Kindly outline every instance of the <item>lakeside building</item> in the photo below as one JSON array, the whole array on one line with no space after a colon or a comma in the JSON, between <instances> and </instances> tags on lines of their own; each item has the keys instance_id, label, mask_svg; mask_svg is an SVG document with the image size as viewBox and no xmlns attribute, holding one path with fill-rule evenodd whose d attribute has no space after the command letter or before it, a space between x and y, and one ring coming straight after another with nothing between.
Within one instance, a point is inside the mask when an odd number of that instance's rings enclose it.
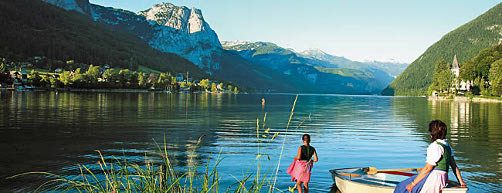
<instances>
[{"instance_id":1,"label":"lakeside building","mask_svg":"<svg viewBox=\"0 0 502 193\"><path fill-rule=\"evenodd\" d=\"M457 56L455 55L453 59L452 65L451 68L452 73L455 75L454 79L453 88L451 88L452 92L456 92L454 91L457 90L457 92L464 93L470 91L472 83L468 81L468 82L462 80L461 81L459 77L460 75L460 68L457 60Z\"/></svg>"}]
</instances>

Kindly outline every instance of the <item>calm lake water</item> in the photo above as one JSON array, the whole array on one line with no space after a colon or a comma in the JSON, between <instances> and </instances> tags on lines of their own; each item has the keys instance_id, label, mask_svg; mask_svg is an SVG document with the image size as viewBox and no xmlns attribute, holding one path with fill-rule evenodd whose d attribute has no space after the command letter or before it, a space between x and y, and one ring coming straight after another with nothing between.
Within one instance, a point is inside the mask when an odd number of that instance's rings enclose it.
<instances>
[{"instance_id":1,"label":"calm lake water","mask_svg":"<svg viewBox=\"0 0 502 193\"><path fill-rule=\"evenodd\" d=\"M261 154L260 163L266 168L277 163L284 137L284 133L295 95L238 94L177 94L155 93L92 93L38 92L0 92L0 99L0 185L0 192L23 192L33 190L45 180L40 176L30 176L7 180L6 177L28 171L47 171L64 175L79 174L77 164L83 164L93 168L100 159L95 150L99 150L108 158L125 156L132 161L143 162L145 154L155 157L156 148L155 141L162 142L166 136L168 150L177 167L186 166L190 157L187 152L191 151L200 136L204 135L202 143L194 158L203 165L210 156L224 158L219 167L223 188L235 183L232 175L239 178L255 160L259 149ZM429 120L442 119L449 127L448 139L454 149L456 159L471 192L502 192L502 105L498 103L474 103L443 101L429 101L425 98L411 97L348 96L338 95L300 95L286 140L277 183L280 189L285 190L294 185L285 171L295 156L303 133L309 133L312 137L312 144L319 154L319 162L314 165L310 186L313 192L329 192L333 183L328 170L336 168L373 166L381 169L423 167L425 163L426 149L429 143L427 128ZM258 118L261 124L267 111L266 128L270 128L270 133L282 132L277 138L268 143L257 143L256 124ZM260 135L265 134L263 141L270 141L270 135L260 128ZM266 98L266 106L261 106L261 98ZM296 129L297 124L306 119L302 126ZM450 179L454 177L450 171Z\"/></svg>"}]
</instances>

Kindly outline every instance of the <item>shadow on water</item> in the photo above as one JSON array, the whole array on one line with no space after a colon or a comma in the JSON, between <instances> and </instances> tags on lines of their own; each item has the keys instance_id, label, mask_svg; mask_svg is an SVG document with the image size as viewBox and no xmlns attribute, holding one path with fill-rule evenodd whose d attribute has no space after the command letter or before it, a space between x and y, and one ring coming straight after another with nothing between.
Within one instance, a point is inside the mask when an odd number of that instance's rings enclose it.
<instances>
[{"instance_id":1,"label":"shadow on water","mask_svg":"<svg viewBox=\"0 0 502 193\"><path fill-rule=\"evenodd\" d=\"M329 193L341 193L341 192L337 187L335 182L330 188L330 189Z\"/></svg>"}]
</instances>

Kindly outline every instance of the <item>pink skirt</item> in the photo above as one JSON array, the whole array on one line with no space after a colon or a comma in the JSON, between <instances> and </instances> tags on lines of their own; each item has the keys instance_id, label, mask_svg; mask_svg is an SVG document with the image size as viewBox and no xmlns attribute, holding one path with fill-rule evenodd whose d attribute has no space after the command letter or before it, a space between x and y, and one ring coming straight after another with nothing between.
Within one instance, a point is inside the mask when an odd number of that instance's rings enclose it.
<instances>
[{"instance_id":1,"label":"pink skirt","mask_svg":"<svg viewBox=\"0 0 502 193\"><path fill-rule=\"evenodd\" d=\"M287 173L291 175L292 179L292 181L296 181L297 180L302 182L307 183L310 181L311 172L313 165L313 163L312 162L308 162L304 160L295 160L289 167L286 171L287 171Z\"/></svg>"}]
</instances>

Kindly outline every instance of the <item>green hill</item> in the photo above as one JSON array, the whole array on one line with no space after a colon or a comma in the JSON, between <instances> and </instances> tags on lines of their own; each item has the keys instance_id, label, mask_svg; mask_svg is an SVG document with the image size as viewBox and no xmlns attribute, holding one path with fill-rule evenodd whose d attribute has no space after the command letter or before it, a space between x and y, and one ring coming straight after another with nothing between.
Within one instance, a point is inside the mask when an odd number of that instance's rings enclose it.
<instances>
[{"instance_id":1,"label":"green hill","mask_svg":"<svg viewBox=\"0 0 502 193\"><path fill-rule=\"evenodd\" d=\"M430 46L426 51L407 67L405 71L396 78L382 93L384 95L425 95L429 86L432 82L432 78L434 69L434 64L441 59L451 62L456 54L460 65L467 60L477 55L479 51L485 48L490 47L502 42L502 2L475 19L450 32L444 36L437 42Z\"/></svg>"},{"instance_id":2,"label":"green hill","mask_svg":"<svg viewBox=\"0 0 502 193\"><path fill-rule=\"evenodd\" d=\"M131 34L114 30L107 26L93 21L91 17L72 11L68 11L38 0L2 0L0 4L0 56L12 61L28 61L35 56L43 56L52 61L62 61L73 60L79 63L99 65L107 64L112 67L127 68L135 70L140 66L144 66L164 72L183 72L190 71L191 75L195 77L209 76L191 62L175 54L161 52L150 47L146 42ZM62 65L62 62L53 62ZM54 69L54 64L49 66Z\"/></svg>"}]
</instances>

